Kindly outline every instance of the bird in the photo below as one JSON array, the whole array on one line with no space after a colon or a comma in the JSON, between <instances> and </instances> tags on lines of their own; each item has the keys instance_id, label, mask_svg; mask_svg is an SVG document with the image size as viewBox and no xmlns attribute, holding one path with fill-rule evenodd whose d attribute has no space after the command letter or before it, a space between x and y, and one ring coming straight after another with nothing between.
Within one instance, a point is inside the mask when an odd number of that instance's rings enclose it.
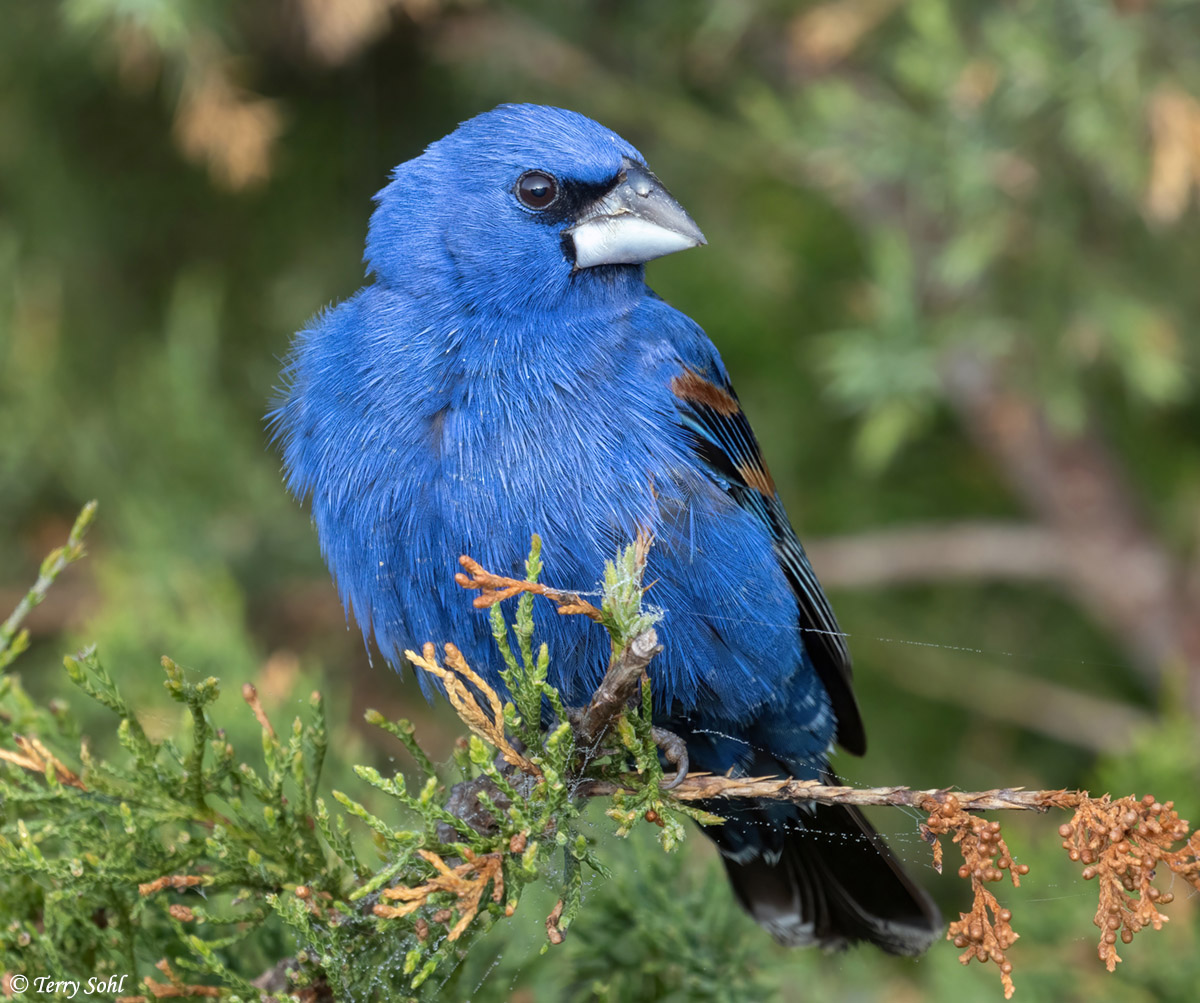
<instances>
[{"instance_id":1,"label":"bird","mask_svg":"<svg viewBox=\"0 0 1200 1003\"><path fill-rule=\"evenodd\" d=\"M392 171L371 212L364 256L369 284L313 318L293 339L268 422L282 456L285 485L310 511L321 549L346 609L394 668L425 642L453 642L490 685L503 693L489 620L453 582L459 555L469 554L492 572L521 578L531 535L541 536L544 580L584 593L594 586L604 562L643 531L654 536L647 562L663 650L651 666L654 723L683 739L693 769L744 777L778 776L837 782L828 762L835 745L861 755L866 741L844 636L791 524L720 355L701 327L646 286L646 262L707 243L700 229L629 142L581 113L549 106L507 103L471 118ZM716 843L738 903L782 944L839 949L863 941L900 956L924 952L942 928L937 909L856 807L763 801L719 807L725 822L703 829ZM585 706L609 663L608 637L581 617L561 617L537 604L534 628L552 652L549 679L569 706Z\"/></svg>"}]
</instances>

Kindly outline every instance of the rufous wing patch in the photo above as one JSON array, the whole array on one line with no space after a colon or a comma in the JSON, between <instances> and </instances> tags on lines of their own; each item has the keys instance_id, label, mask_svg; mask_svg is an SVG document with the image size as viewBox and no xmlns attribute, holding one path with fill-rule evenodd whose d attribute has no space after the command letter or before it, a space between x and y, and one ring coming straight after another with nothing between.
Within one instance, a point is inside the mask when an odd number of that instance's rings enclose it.
<instances>
[{"instance_id":1,"label":"rufous wing patch","mask_svg":"<svg viewBox=\"0 0 1200 1003\"><path fill-rule=\"evenodd\" d=\"M735 469L746 485L768 497L773 497L777 491L772 477L769 471L760 460L758 464L746 463L737 465Z\"/></svg>"},{"instance_id":2,"label":"rufous wing patch","mask_svg":"<svg viewBox=\"0 0 1200 1003\"><path fill-rule=\"evenodd\" d=\"M709 381L693 370L685 369L683 373L672 378L670 388L677 397L689 403L706 407L723 416L731 416L740 413L740 406L737 400L727 391Z\"/></svg>"}]
</instances>

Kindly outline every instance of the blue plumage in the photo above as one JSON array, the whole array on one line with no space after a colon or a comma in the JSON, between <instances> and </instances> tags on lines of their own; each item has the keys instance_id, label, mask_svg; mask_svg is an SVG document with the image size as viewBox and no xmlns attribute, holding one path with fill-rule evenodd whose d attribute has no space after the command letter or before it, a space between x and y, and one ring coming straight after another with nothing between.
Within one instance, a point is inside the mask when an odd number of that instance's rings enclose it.
<instances>
[{"instance_id":1,"label":"blue plumage","mask_svg":"<svg viewBox=\"0 0 1200 1003\"><path fill-rule=\"evenodd\" d=\"M344 603L394 666L406 648L452 640L498 688L489 623L453 581L458 555L468 552L490 570L519 576L531 533L542 535L545 579L562 588L592 591L602 564L645 527L655 535L646 573L665 615L658 632L666 648L652 666L656 720L685 737L694 767L720 772L824 777L833 741L861 753L864 735L850 686L849 662L836 622L790 526L715 348L695 323L657 298L643 283L645 260L704 242L701 233L624 140L580 114L541 106L504 106L471 120L394 171L372 217L365 256L373 282L298 333L284 373L285 391L270 419L282 444L288 487L310 503L322 548ZM713 831L742 903L784 942L835 945L864 938L903 954L923 950L937 929L936 913L860 817L845 810L763 805ZM607 640L582 618L562 617L539 605L537 629L552 651L552 681L571 705L586 703L607 665Z\"/></svg>"}]
</instances>

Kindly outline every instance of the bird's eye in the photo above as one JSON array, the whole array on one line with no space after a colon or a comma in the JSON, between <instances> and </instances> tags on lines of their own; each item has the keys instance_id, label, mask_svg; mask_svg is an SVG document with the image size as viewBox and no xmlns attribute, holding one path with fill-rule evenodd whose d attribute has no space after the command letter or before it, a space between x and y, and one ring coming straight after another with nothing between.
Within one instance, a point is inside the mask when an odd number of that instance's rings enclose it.
<instances>
[{"instance_id":1,"label":"bird's eye","mask_svg":"<svg viewBox=\"0 0 1200 1003\"><path fill-rule=\"evenodd\" d=\"M516 185L516 194L521 203L532 210L542 210L547 208L556 200L558 193L558 184L552 176L539 171L530 171L521 176Z\"/></svg>"}]
</instances>

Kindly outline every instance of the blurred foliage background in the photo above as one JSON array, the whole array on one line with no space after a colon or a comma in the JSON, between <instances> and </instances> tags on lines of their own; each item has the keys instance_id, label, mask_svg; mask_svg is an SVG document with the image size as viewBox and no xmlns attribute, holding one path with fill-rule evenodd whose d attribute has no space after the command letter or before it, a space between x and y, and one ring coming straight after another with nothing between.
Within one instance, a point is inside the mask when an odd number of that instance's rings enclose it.
<instances>
[{"instance_id":1,"label":"blurred foliage background","mask_svg":"<svg viewBox=\"0 0 1200 1003\"><path fill-rule=\"evenodd\" d=\"M365 706L416 718L425 744L447 755L459 723L367 652L339 608L305 515L286 495L261 423L289 337L312 313L358 288L369 201L391 168L464 119L505 100L561 104L597 118L632 141L705 230L710 246L651 265L653 288L704 326L721 349L794 519L850 637L872 752L836 765L851 783L1066 787L1171 797L1200 822L1200 412L1195 325L1200 303L1200 6L1180 0L703 2L426 0L22 0L6 5L0 41L0 609L10 609L86 498L102 502L90 560L70 573L32 620L36 643L20 669L29 687L48 696L64 691L60 655L88 639L160 735L179 726L181 710L163 697L156 663L163 652L236 690L247 679L286 717L315 685L331 695L333 786L352 787L347 765L392 755L358 727ZM704 840L696 837L676 860L624 843L604 854L619 875L587 903L564 948L541 960L539 923L521 915L443 989L447 1000L721 999L986 1000L1000 998L993 973L960 968L949 944L917 962L783 951L738 914ZM1165 932L1139 937L1113 977L1094 959L1093 892L1059 850L1055 819L1007 819L1010 845L1033 869L1020 891L1003 893L1024 938L1011 953L1021 1000L1190 1000L1200 979L1197 902L1180 894ZM879 819L952 916L967 888L931 872L911 818Z\"/></svg>"}]
</instances>

